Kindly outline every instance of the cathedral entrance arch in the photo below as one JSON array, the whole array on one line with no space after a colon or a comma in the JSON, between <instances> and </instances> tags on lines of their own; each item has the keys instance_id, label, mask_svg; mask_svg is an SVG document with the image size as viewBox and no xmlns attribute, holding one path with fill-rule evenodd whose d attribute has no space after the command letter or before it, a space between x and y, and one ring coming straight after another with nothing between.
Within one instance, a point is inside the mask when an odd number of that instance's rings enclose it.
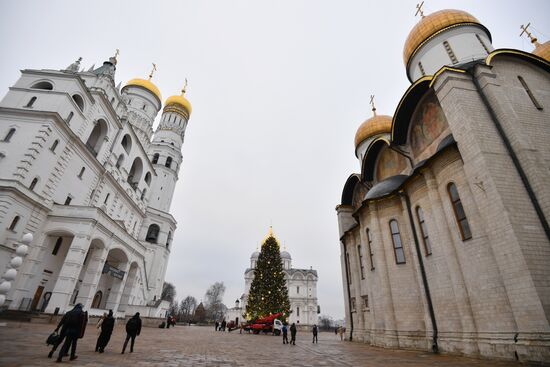
<instances>
[{"instance_id":1,"label":"cathedral entrance arch","mask_svg":"<svg viewBox=\"0 0 550 367\"><path fill-rule=\"evenodd\" d=\"M90 308L94 300L103 265L105 261L107 252L105 244L100 238L94 238L91 242L88 250L83 261L83 263L73 295L76 295L71 302L76 303L82 303L85 309Z\"/></svg>"},{"instance_id":2,"label":"cathedral entrance arch","mask_svg":"<svg viewBox=\"0 0 550 367\"><path fill-rule=\"evenodd\" d=\"M130 265L124 288L120 302L119 310L124 311L126 310L126 306L131 305L137 304L141 304L141 298L139 292L139 286L141 282L139 271L140 270L138 264L134 261Z\"/></svg>"},{"instance_id":3,"label":"cathedral entrance arch","mask_svg":"<svg viewBox=\"0 0 550 367\"><path fill-rule=\"evenodd\" d=\"M101 270L101 274L96 289L102 292L102 299L97 308L106 310L111 309L115 312L117 311L122 295L127 276L129 265L129 259L125 252L119 248L111 248L108 252Z\"/></svg>"},{"instance_id":4,"label":"cathedral entrance arch","mask_svg":"<svg viewBox=\"0 0 550 367\"><path fill-rule=\"evenodd\" d=\"M31 306L31 310L36 310L45 311L49 303L53 291L58 283L59 277L74 238L74 234L64 231L55 231L48 234L45 238L42 253L40 257L41 261L38 266L41 274L29 288L35 292ZM65 305L57 305L62 308Z\"/></svg>"},{"instance_id":5,"label":"cathedral entrance arch","mask_svg":"<svg viewBox=\"0 0 550 367\"><path fill-rule=\"evenodd\" d=\"M95 295L94 296L91 306L91 308L100 308L100 306L102 299L103 295L102 291L97 291Z\"/></svg>"}]
</instances>

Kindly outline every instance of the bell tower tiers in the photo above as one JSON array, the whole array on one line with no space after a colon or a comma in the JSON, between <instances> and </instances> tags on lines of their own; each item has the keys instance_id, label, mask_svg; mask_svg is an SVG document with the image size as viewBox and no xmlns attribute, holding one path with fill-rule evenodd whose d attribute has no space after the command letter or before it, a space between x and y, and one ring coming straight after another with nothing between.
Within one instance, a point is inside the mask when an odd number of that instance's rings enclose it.
<instances>
[{"instance_id":1,"label":"bell tower tiers","mask_svg":"<svg viewBox=\"0 0 550 367\"><path fill-rule=\"evenodd\" d=\"M153 68L147 80L138 78L130 80L122 89L122 94L128 108L128 119L145 150L148 150L151 143L151 138L153 134L153 122L161 108L162 104L162 99L160 91L151 81L153 74L156 68L154 63Z\"/></svg>"},{"instance_id":2,"label":"bell tower tiers","mask_svg":"<svg viewBox=\"0 0 550 367\"><path fill-rule=\"evenodd\" d=\"M152 185L149 206L164 212L168 212L170 208L174 191L182 161L182 155L181 151L184 140L185 132L191 112L191 105L188 100L184 97L185 88L179 96L171 96L165 101L165 105L159 125L155 132L153 140L149 149L149 156L156 170L157 176Z\"/></svg>"}]
</instances>

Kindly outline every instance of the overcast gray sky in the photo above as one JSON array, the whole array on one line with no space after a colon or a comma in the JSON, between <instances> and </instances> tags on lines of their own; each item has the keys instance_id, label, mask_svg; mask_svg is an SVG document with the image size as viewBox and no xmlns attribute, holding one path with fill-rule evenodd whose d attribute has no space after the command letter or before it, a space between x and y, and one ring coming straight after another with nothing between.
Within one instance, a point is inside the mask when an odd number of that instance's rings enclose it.
<instances>
[{"instance_id":1,"label":"overcast gray sky","mask_svg":"<svg viewBox=\"0 0 550 367\"><path fill-rule=\"evenodd\" d=\"M102 64L118 47L121 51L116 78L124 83L134 77L146 77L153 61L159 68L153 80L165 98L180 91L185 77L189 79L188 98L194 106L183 150L184 160L172 207L178 225L166 279L176 285L179 300L189 294L202 299L207 287L216 281L224 281L227 287L225 302L229 306L243 293L245 268L249 265L249 256L266 234L271 222L278 238L287 245L295 267L312 267L319 272L318 295L322 312L340 319L344 314L343 291L339 258L339 243L335 207L339 202L343 184L350 173L359 171L353 144L356 128L370 115L369 94L375 94L378 113L391 115L409 84L404 69L402 55L404 41L418 19L414 17L416 1L305 1L301 0L275 1L19 1L1 0L0 5L0 93L2 97L19 76L20 68L64 68L81 55L85 67ZM550 39L550 1L428 1L424 8L427 13L448 8L462 9L477 17L491 32L494 46L532 51L531 43L519 37L521 23L531 22L541 43Z\"/></svg>"}]
</instances>

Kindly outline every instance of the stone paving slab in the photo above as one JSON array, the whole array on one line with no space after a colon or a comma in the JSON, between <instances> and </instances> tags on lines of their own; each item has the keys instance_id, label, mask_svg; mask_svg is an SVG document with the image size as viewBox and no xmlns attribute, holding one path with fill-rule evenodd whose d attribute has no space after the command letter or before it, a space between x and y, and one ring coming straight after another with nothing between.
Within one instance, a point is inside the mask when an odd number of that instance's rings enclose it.
<instances>
[{"instance_id":1,"label":"stone paving slab","mask_svg":"<svg viewBox=\"0 0 550 367\"><path fill-rule=\"evenodd\" d=\"M490 366L505 367L522 365L512 361L496 361L445 355L435 355L426 352L395 350L371 347L364 344L342 341L332 333L320 333L319 344L312 344L309 333L298 333L296 346L282 345L282 338L269 335L259 335L217 332L211 327L179 326L169 329L143 328L141 335L137 337L134 353L120 354L125 335L123 324L117 324L105 353L101 354L94 352L98 332L92 325L88 326L85 337L78 341L77 360L71 362L66 357L61 365L96 367L127 366L135 367L150 366L177 367L181 366L218 367L294 366L298 367L329 366L391 366L447 366L451 367L476 366ZM54 363L57 353L53 359L46 358L50 348L45 345L46 338L54 329L55 325L7 322L5 326L0 326L0 367L23 366L27 367L60 365Z\"/></svg>"}]
</instances>

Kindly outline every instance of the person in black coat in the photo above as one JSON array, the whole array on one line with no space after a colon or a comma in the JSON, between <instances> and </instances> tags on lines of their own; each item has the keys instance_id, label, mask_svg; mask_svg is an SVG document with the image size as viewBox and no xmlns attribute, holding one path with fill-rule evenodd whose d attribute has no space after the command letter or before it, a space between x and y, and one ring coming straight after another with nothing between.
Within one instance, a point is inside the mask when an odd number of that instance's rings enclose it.
<instances>
[{"instance_id":1,"label":"person in black coat","mask_svg":"<svg viewBox=\"0 0 550 367\"><path fill-rule=\"evenodd\" d=\"M126 324L126 330L127 334L126 339L123 346L122 354L124 354L129 340L131 339L130 352L132 354L136 336L140 334L142 325L142 322L140 318L140 313L138 312L131 318L130 318Z\"/></svg>"},{"instance_id":2,"label":"person in black coat","mask_svg":"<svg viewBox=\"0 0 550 367\"><path fill-rule=\"evenodd\" d=\"M297 329L295 323L293 323L290 328L291 335L291 339L290 344L295 345Z\"/></svg>"},{"instance_id":3,"label":"person in black coat","mask_svg":"<svg viewBox=\"0 0 550 367\"><path fill-rule=\"evenodd\" d=\"M70 360L73 360L77 358L76 354L77 340L83 336L87 320L87 313L83 312L82 308L82 304L79 303L70 311L65 314L58 325L56 332L60 327L65 329L65 341L58 355L57 362L62 362L62 357L67 355L69 348L71 348Z\"/></svg>"},{"instance_id":4,"label":"person in black coat","mask_svg":"<svg viewBox=\"0 0 550 367\"><path fill-rule=\"evenodd\" d=\"M318 328L316 324L315 323L312 329L313 339L312 343L318 343Z\"/></svg>"},{"instance_id":5,"label":"person in black coat","mask_svg":"<svg viewBox=\"0 0 550 367\"><path fill-rule=\"evenodd\" d=\"M106 316L101 325L101 332L97 340L96 349L99 353L103 353L105 348L109 341L112 334L114 328L115 320L113 316L113 311L109 309L109 314Z\"/></svg>"}]
</instances>

